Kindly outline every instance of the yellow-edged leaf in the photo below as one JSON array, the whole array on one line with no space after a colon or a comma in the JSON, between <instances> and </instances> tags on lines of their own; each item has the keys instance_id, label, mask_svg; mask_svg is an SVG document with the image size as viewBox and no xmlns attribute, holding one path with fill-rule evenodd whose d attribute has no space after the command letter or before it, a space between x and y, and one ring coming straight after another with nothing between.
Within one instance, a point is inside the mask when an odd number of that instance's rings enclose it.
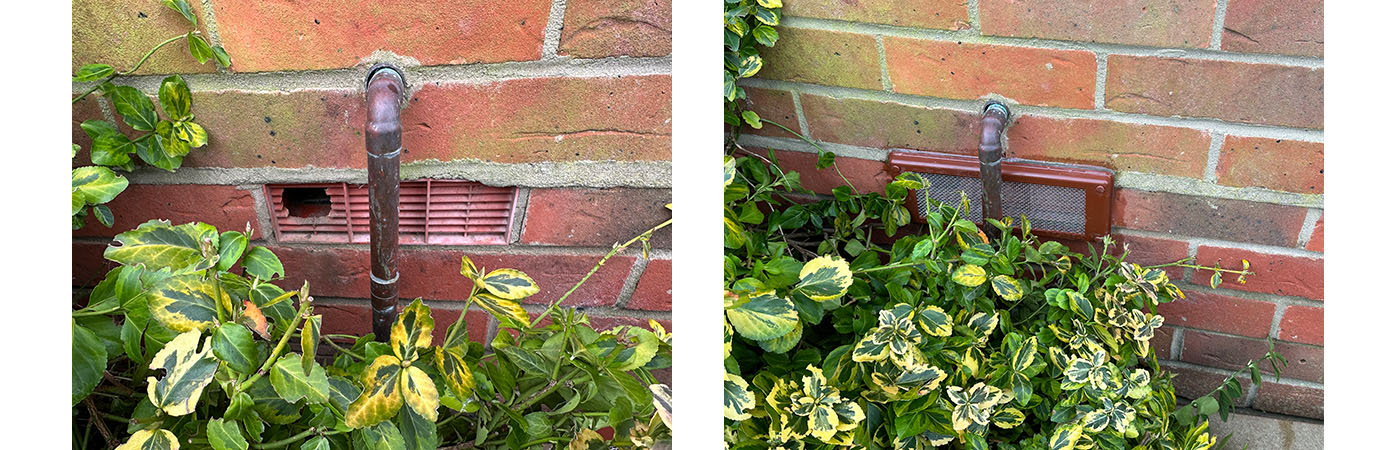
<instances>
[{"instance_id":1,"label":"yellow-edged leaf","mask_svg":"<svg viewBox=\"0 0 1400 450\"><path fill-rule=\"evenodd\" d=\"M523 326L530 323L529 315L517 301L503 299L487 293L478 293L472 298L476 303L489 313L496 317L498 320L507 324L516 324L515 326Z\"/></svg>"},{"instance_id":2,"label":"yellow-edged leaf","mask_svg":"<svg viewBox=\"0 0 1400 450\"><path fill-rule=\"evenodd\" d=\"M747 412L755 407L755 399L753 393L749 391L749 384L742 378L734 374L726 373L724 377L724 416L728 419L738 421L747 420L752 416Z\"/></svg>"},{"instance_id":3,"label":"yellow-edged leaf","mask_svg":"<svg viewBox=\"0 0 1400 450\"><path fill-rule=\"evenodd\" d=\"M135 433L124 443L114 450L177 450L180 448L178 440L174 434L169 431L162 429L154 430L140 430Z\"/></svg>"},{"instance_id":4,"label":"yellow-edged leaf","mask_svg":"<svg viewBox=\"0 0 1400 450\"><path fill-rule=\"evenodd\" d=\"M364 390L356 400L350 404L346 413L346 425L352 428L363 428L395 417L405 401L399 383L399 377L402 369L400 360L391 355L380 355L367 367L361 379Z\"/></svg>"},{"instance_id":5,"label":"yellow-edged leaf","mask_svg":"<svg viewBox=\"0 0 1400 450\"><path fill-rule=\"evenodd\" d=\"M992 286L995 292L1004 299L1010 301L1015 301L1021 299L1024 294L1023 288L1017 280L1006 275L999 275L992 278Z\"/></svg>"},{"instance_id":6,"label":"yellow-edged leaf","mask_svg":"<svg viewBox=\"0 0 1400 450\"><path fill-rule=\"evenodd\" d=\"M412 361L416 359L418 348L427 348L431 346L434 320L428 307L422 304L422 299L418 298L402 310L391 328L389 342L396 356L405 361Z\"/></svg>"},{"instance_id":7,"label":"yellow-edged leaf","mask_svg":"<svg viewBox=\"0 0 1400 450\"><path fill-rule=\"evenodd\" d=\"M214 283L205 279L203 275L195 273L167 277L155 282L145 294L151 314L166 327L177 332L196 330L203 331L213 326L218 319L215 299L216 291Z\"/></svg>"},{"instance_id":8,"label":"yellow-edged leaf","mask_svg":"<svg viewBox=\"0 0 1400 450\"><path fill-rule=\"evenodd\" d=\"M203 390L212 380L218 367L218 360L212 353L212 337L204 339L203 350L199 350L201 333L195 329L178 335L163 347L152 359L149 368L154 370L163 369L166 374L158 380L154 377L146 377L148 397L152 404L172 416L181 416L193 412Z\"/></svg>"},{"instance_id":9,"label":"yellow-edged leaf","mask_svg":"<svg viewBox=\"0 0 1400 450\"><path fill-rule=\"evenodd\" d=\"M805 263L799 274L799 282L793 287L793 291L800 291L812 300L819 301L834 299L844 295L852 282L852 273L847 262L842 259L828 255L814 259Z\"/></svg>"},{"instance_id":10,"label":"yellow-edged leaf","mask_svg":"<svg viewBox=\"0 0 1400 450\"><path fill-rule=\"evenodd\" d=\"M468 256L465 255L462 257L460 273L465 277L475 282L479 276L479 271L477 267L474 263Z\"/></svg>"},{"instance_id":11,"label":"yellow-edged leaf","mask_svg":"<svg viewBox=\"0 0 1400 450\"><path fill-rule=\"evenodd\" d=\"M460 355L452 351L446 351L438 346L434 351L435 360L438 370L442 374L448 386L458 398L463 399L469 398L476 384L469 366L465 362Z\"/></svg>"},{"instance_id":12,"label":"yellow-edged leaf","mask_svg":"<svg viewBox=\"0 0 1400 450\"><path fill-rule=\"evenodd\" d=\"M961 285L969 287L975 287L985 283L987 279L985 269L980 266L967 264L960 267L951 274L953 281Z\"/></svg>"},{"instance_id":13,"label":"yellow-edged leaf","mask_svg":"<svg viewBox=\"0 0 1400 450\"><path fill-rule=\"evenodd\" d=\"M521 271L513 269L497 269L487 274L478 281L479 286L485 289L491 294L503 299L512 300L518 300L538 293L541 288L527 275Z\"/></svg>"},{"instance_id":14,"label":"yellow-edged leaf","mask_svg":"<svg viewBox=\"0 0 1400 450\"><path fill-rule=\"evenodd\" d=\"M790 333L797 325L799 318L795 305L788 299L776 296L775 292L770 290L758 293L748 298L748 301L726 308L726 315L734 330L744 337L758 341L775 339Z\"/></svg>"},{"instance_id":15,"label":"yellow-edged leaf","mask_svg":"<svg viewBox=\"0 0 1400 450\"><path fill-rule=\"evenodd\" d=\"M417 367L408 366L399 377L399 381L404 403L421 416L434 423L437 419L437 411L439 404L438 392L434 383L429 375Z\"/></svg>"}]
</instances>

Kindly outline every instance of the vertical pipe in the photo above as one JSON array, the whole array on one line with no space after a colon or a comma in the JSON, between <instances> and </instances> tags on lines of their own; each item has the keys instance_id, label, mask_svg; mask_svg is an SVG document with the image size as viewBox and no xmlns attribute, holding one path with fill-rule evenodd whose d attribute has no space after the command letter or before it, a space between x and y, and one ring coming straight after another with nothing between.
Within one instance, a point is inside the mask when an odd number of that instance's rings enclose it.
<instances>
[{"instance_id":1,"label":"vertical pipe","mask_svg":"<svg viewBox=\"0 0 1400 450\"><path fill-rule=\"evenodd\" d=\"M1001 165L1003 157L1003 149L1001 143L1001 136L1009 118L1009 111L1006 106L998 102L991 102L984 109L979 147L980 177L982 185L982 194L981 199L983 230L990 235L993 231L985 226L987 218L1002 218Z\"/></svg>"},{"instance_id":2,"label":"vertical pipe","mask_svg":"<svg viewBox=\"0 0 1400 450\"><path fill-rule=\"evenodd\" d=\"M366 87L367 114L365 129L370 207L371 294L372 328L377 340L383 342L388 341L390 328L398 313L398 273L397 268L399 209L399 169L402 131L400 117L400 99L405 85L398 71L390 67L377 67L371 70Z\"/></svg>"}]
</instances>

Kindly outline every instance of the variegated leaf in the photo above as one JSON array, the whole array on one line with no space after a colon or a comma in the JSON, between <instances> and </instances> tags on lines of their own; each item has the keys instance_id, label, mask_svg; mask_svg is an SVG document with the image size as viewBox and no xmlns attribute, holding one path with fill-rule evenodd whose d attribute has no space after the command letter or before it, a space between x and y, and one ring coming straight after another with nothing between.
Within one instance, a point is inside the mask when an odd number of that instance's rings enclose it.
<instances>
[{"instance_id":1,"label":"variegated leaf","mask_svg":"<svg viewBox=\"0 0 1400 450\"><path fill-rule=\"evenodd\" d=\"M407 448L402 434L398 427L391 422L384 421L362 429L356 432L358 439L354 448L358 450L406 450Z\"/></svg>"},{"instance_id":2,"label":"variegated leaf","mask_svg":"<svg viewBox=\"0 0 1400 450\"><path fill-rule=\"evenodd\" d=\"M416 360L419 348L427 348L431 346L434 321L429 308L422 304L422 298L417 298L410 305L402 309L397 319L391 328L389 341L394 354L402 360L410 362Z\"/></svg>"},{"instance_id":3,"label":"variegated leaf","mask_svg":"<svg viewBox=\"0 0 1400 450\"><path fill-rule=\"evenodd\" d=\"M812 436L822 440L831 439L838 430L838 426L840 422L836 412L830 405L820 404L816 404L810 415L807 417L809 430Z\"/></svg>"},{"instance_id":4,"label":"variegated leaf","mask_svg":"<svg viewBox=\"0 0 1400 450\"><path fill-rule=\"evenodd\" d=\"M1127 382L1129 388L1126 394L1129 398L1140 399L1144 398L1152 392L1150 385L1150 376L1146 369L1135 369L1129 376Z\"/></svg>"},{"instance_id":5,"label":"variegated leaf","mask_svg":"<svg viewBox=\"0 0 1400 450\"><path fill-rule=\"evenodd\" d=\"M503 323L515 327L525 326L531 322L528 314L518 301L510 300L506 300L484 292L479 292L473 298L474 302Z\"/></svg>"},{"instance_id":6,"label":"variegated leaf","mask_svg":"<svg viewBox=\"0 0 1400 450\"><path fill-rule=\"evenodd\" d=\"M732 327L726 319L724 326L724 339L723 343L724 357L726 360L730 357L732 350L733 331Z\"/></svg>"},{"instance_id":7,"label":"variegated leaf","mask_svg":"<svg viewBox=\"0 0 1400 450\"><path fill-rule=\"evenodd\" d=\"M438 416L437 411L439 404L438 392L432 379L427 373L414 366L408 366L399 377L403 400L411 409L431 422L435 422Z\"/></svg>"},{"instance_id":8,"label":"variegated leaf","mask_svg":"<svg viewBox=\"0 0 1400 450\"><path fill-rule=\"evenodd\" d=\"M918 312L915 317L921 329L930 336L939 337L943 337L950 336L952 332L952 322L950 316L939 307L930 305Z\"/></svg>"},{"instance_id":9,"label":"variegated leaf","mask_svg":"<svg viewBox=\"0 0 1400 450\"><path fill-rule=\"evenodd\" d=\"M749 384L742 378L734 374L726 373L724 377L724 417L730 420L739 421L750 419L751 415L748 411L755 407L755 401L753 393L749 391Z\"/></svg>"},{"instance_id":10,"label":"variegated leaf","mask_svg":"<svg viewBox=\"0 0 1400 450\"><path fill-rule=\"evenodd\" d=\"M801 339L803 327L801 321L798 321L792 331L787 334L771 340L759 341L759 345L764 351L772 353L786 353L796 346Z\"/></svg>"},{"instance_id":11,"label":"variegated leaf","mask_svg":"<svg viewBox=\"0 0 1400 450\"><path fill-rule=\"evenodd\" d=\"M1038 337L1032 335L1022 343L1019 347L1015 349L1012 358L1012 369L1018 372L1023 372L1029 370L1031 366L1035 364L1037 360L1037 355Z\"/></svg>"},{"instance_id":12,"label":"variegated leaf","mask_svg":"<svg viewBox=\"0 0 1400 450\"><path fill-rule=\"evenodd\" d=\"M1051 436L1049 444L1049 450L1069 450L1074 448L1081 435L1084 426L1079 423L1060 425Z\"/></svg>"},{"instance_id":13,"label":"variegated leaf","mask_svg":"<svg viewBox=\"0 0 1400 450\"><path fill-rule=\"evenodd\" d=\"M1023 297L1024 293L1023 289L1017 280L1006 275L999 275L991 279L993 290L1004 299L1010 301L1014 301L1019 300Z\"/></svg>"},{"instance_id":14,"label":"variegated leaf","mask_svg":"<svg viewBox=\"0 0 1400 450\"><path fill-rule=\"evenodd\" d=\"M278 360L271 369L270 378L274 389L282 399L290 403L294 403L304 398L311 404L326 403L329 399L329 388L328 379L324 368L319 365L313 365L309 373L303 369L300 356L294 353L286 353Z\"/></svg>"},{"instance_id":15,"label":"variegated leaf","mask_svg":"<svg viewBox=\"0 0 1400 450\"><path fill-rule=\"evenodd\" d=\"M215 299L216 289L214 282L205 279L203 275L195 273L168 277L154 283L146 293L146 300L152 316L168 328L177 332L196 330L202 331L215 325L218 318L216 310L217 306Z\"/></svg>"},{"instance_id":16,"label":"variegated leaf","mask_svg":"<svg viewBox=\"0 0 1400 450\"><path fill-rule=\"evenodd\" d=\"M799 316L795 306L791 300L779 297L771 290L754 294L745 301L726 309L726 315L734 330L744 337L758 341L778 338L791 332L797 326Z\"/></svg>"},{"instance_id":17,"label":"variegated leaf","mask_svg":"<svg viewBox=\"0 0 1400 450\"><path fill-rule=\"evenodd\" d=\"M128 186L129 182L126 178L118 175L111 168L100 166L87 166L72 169L72 189L75 199L80 197L85 203L94 205L106 203L112 200Z\"/></svg>"},{"instance_id":18,"label":"variegated leaf","mask_svg":"<svg viewBox=\"0 0 1400 450\"><path fill-rule=\"evenodd\" d=\"M313 315L305 320L301 334L302 366L305 373L309 375L313 369L311 368L318 365L315 359L318 344L321 337L320 328L322 321L322 315Z\"/></svg>"},{"instance_id":19,"label":"variegated leaf","mask_svg":"<svg viewBox=\"0 0 1400 450\"><path fill-rule=\"evenodd\" d=\"M968 287L974 287L979 286L987 281L986 272L981 266L966 264L955 270L951 275L953 281L960 285Z\"/></svg>"},{"instance_id":20,"label":"variegated leaf","mask_svg":"<svg viewBox=\"0 0 1400 450\"><path fill-rule=\"evenodd\" d=\"M973 315L969 321L968 325L974 332L974 336L983 337L990 335L996 328L999 323L999 314L991 313L992 314L979 312Z\"/></svg>"},{"instance_id":21,"label":"variegated leaf","mask_svg":"<svg viewBox=\"0 0 1400 450\"><path fill-rule=\"evenodd\" d=\"M729 186L735 178L736 172L736 162L733 157L726 155L724 161L724 186Z\"/></svg>"},{"instance_id":22,"label":"variegated leaf","mask_svg":"<svg viewBox=\"0 0 1400 450\"><path fill-rule=\"evenodd\" d=\"M346 425L352 428L363 428L395 417L404 400L399 384L399 377L402 369L400 360L390 355L380 355L367 367L361 381L364 390L356 400L350 404L346 414Z\"/></svg>"},{"instance_id":23,"label":"variegated leaf","mask_svg":"<svg viewBox=\"0 0 1400 450\"><path fill-rule=\"evenodd\" d=\"M484 289L496 297L509 300L518 300L538 293L540 288L528 275L521 271L513 269L497 269L487 274L477 281L478 287Z\"/></svg>"},{"instance_id":24,"label":"variegated leaf","mask_svg":"<svg viewBox=\"0 0 1400 450\"><path fill-rule=\"evenodd\" d=\"M104 258L127 266L142 264L150 270L167 267L177 274L190 271L201 270L211 267L216 263L219 234L214 226L202 223L191 223L175 226L166 221L153 220L140 225L137 229L118 234L115 239L118 245L109 246L104 251ZM205 252L204 242L212 243L209 253Z\"/></svg>"},{"instance_id":25,"label":"variegated leaf","mask_svg":"<svg viewBox=\"0 0 1400 450\"><path fill-rule=\"evenodd\" d=\"M189 331L179 335L164 346L152 359L149 368L155 370L165 370L165 375L158 380L154 377L147 377L147 392L151 403L171 416L181 416L193 412L203 390L212 380L219 363L212 353L212 337L204 339L203 350L199 350L201 333L197 331Z\"/></svg>"},{"instance_id":26,"label":"variegated leaf","mask_svg":"<svg viewBox=\"0 0 1400 450\"><path fill-rule=\"evenodd\" d=\"M115 450L178 450L180 447L177 437L172 433L164 429L146 430L143 429L135 432L126 442L116 448Z\"/></svg>"},{"instance_id":27,"label":"variegated leaf","mask_svg":"<svg viewBox=\"0 0 1400 450\"><path fill-rule=\"evenodd\" d=\"M210 445L216 450L246 450L248 447L248 443L244 437L237 421L225 421L222 419L213 419L208 422L206 429L206 434Z\"/></svg>"},{"instance_id":28,"label":"variegated leaf","mask_svg":"<svg viewBox=\"0 0 1400 450\"><path fill-rule=\"evenodd\" d=\"M846 261L837 257L828 255L814 259L805 263L799 274L799 280L793 289L800 292L815 301L823 301L838 298L844 295L852 282L852 274Z\"/></svg>"},{"instance_id":29,"label":"variegated leaf","mask_svg":"<svg viewBox=\"0 0 1400 450\"><path fill-rule=\"evenodd\" d=\"M465 362L462 357L453 351L446 351L438 346L434 351L434 357L438 370L443 376L448 386L459 399L466 399L470 397L475 386L475 381L469 366Z\"/></svg>"},{"instance_id":30,"label":"variegated leaf","mask_svg":"<svg viewBox=\"0 0 1400 450\"><path fill-rule=\"evenodd\" d=\"M865 336L852 348L851 359L856 362L875 362L882 361L890 357L891 351L890 346L884 342L879 342L877 334L872 332Z\"/></svg>"},{"instance_id":31,"label":"variegated leaf","mask_svg":"<svg viewBox=\"0 0 1400 450\"><path fill-rule=\"evenodd\" d=\"M1025 419L1025 415L1019 409L1008 407L996 412L991 418L991 423L997 427L1005 429L1011 429L1021 424Z\"/></svg>"},{"instance_id":32,"label":"variegated leaf","mask_svg":"<svg viewBox=\"0 0 1400 450\"><path fill-rule=\"evenodd\" d=\"M479 276L479 270L472 260L468 256L464 255L462 258L460 272L462 275L475 283Z\"/></svg>"},{"instance_id":33,"label":"variegated leaf","mask_svg":"<svg viewBox=\"0 0 1400 450\"><path fill-rule=\"evenodd\" d=\"M600 450L608 448L607 442L602 436L592 429L582 428L568 444L567 450Z\"/></svg>"}]
</instances>

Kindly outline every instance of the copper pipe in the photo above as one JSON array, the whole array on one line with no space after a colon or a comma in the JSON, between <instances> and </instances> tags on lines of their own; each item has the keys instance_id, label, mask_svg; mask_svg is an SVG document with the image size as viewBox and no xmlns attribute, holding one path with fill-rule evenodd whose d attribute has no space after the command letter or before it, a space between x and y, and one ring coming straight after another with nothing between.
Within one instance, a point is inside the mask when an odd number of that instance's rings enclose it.
<instances>
[{"instance_id":1,"label":"copper pipe","mask_svg":"<svg viewBox=\"0 0 1400 450\"><path fill-rule=\"evenodd\" d=\"M366 90L367 112L365 128L371 224L370 228L371 292L372 329L378 341L385 342L389 339L390 329L398 314L398 273L397 268L399 209L399 176L402 130L400 118L400 101L404 88L404 81L398 70L387 66L371 68Z\"/></svg>"},{"instance_id":2,"label":"copper pipe","mask_svg":"<svg viewBox=\"0 0 1400 450\"><path fill-rule=\"evenodd\" d=\"M991 234L985 225L988 218L995 218L999 219L1003 217L1001 184L1001 163L1004 155L1001 137L1009 118L1009 110L1005 105L998 102L991 102L984 109L979 147L980 177L982 184L981 206L984 232Z\"/></svg>"}]
</instances>

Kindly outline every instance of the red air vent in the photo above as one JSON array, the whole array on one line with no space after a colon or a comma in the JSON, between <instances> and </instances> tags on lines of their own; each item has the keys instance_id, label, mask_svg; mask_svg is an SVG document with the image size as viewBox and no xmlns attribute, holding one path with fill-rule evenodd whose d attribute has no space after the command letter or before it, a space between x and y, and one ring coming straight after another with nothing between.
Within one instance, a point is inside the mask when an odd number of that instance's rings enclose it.
<instances>
[{"instance_id":1,"label":"red air vent","mask_svg":"<svg viewBox=\"0 0 1400 450\"><path fill-rule=\"evenodd\" d=\"M505 245L510 234L516 195L515 187L493 187L473 182L449 180L421 180L400 182L400 244L478 245ZM342 183L265 185L267 196L270 200L277 239L284 242L335 243L369 243L369 199L367 186Z\"/></svg>"}]
</instances>

